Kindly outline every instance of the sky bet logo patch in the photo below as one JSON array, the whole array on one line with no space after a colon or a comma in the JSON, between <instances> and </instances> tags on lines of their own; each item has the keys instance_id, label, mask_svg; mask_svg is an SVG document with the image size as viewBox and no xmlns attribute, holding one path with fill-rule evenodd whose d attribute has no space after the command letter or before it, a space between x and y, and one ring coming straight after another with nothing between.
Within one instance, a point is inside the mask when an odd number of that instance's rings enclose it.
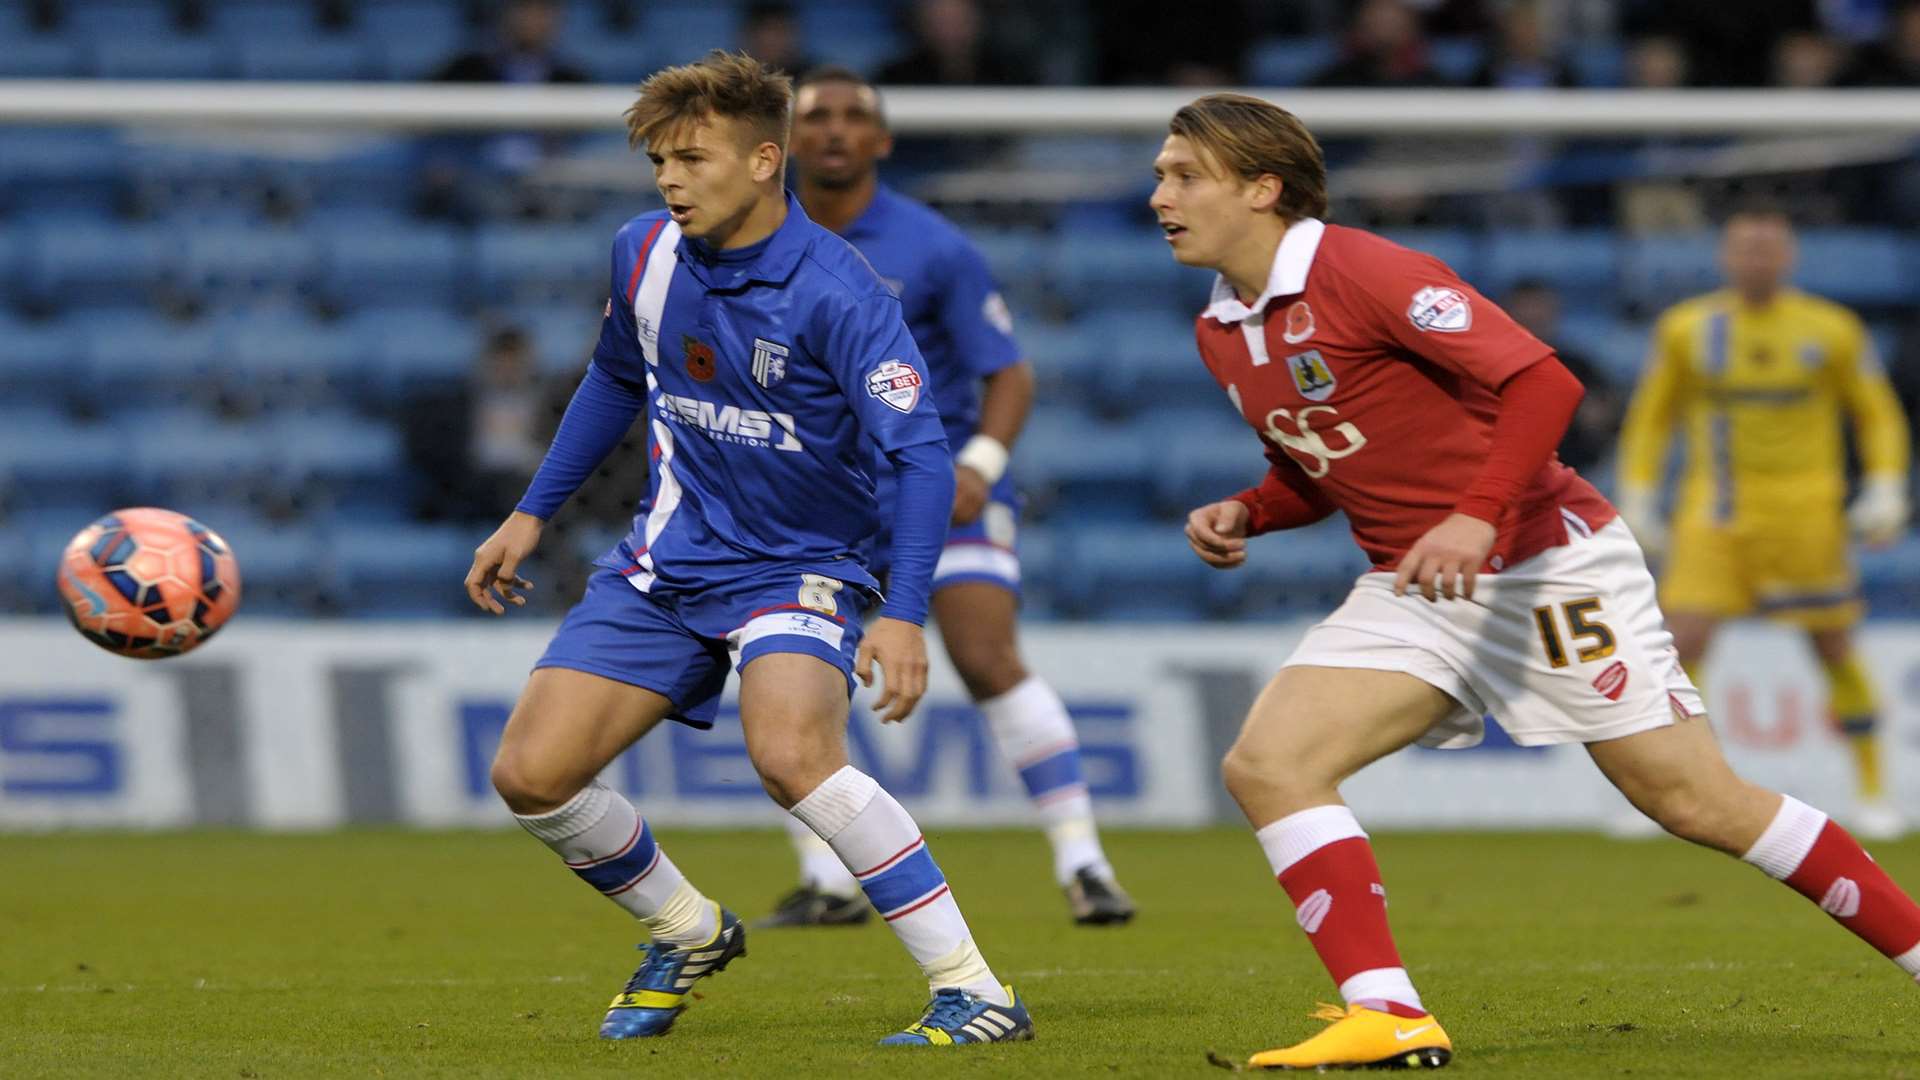
<instances>
[{"instance_id":1,"label":"sky bet logo patch","mask_svg":"<svg viewBox=\"0 0 1920 1080\"><path fill-rule=\"evenodd\" d=\"M1416 328L1424 332L1464 332L1471 327L1472 315L1468 298L1461 291L1448 287L1431 286L1420 289L1413 297L1406 315Z\"/></svg>"},{"instance_id":2,"label":"sky bet logo patch","mask_svg":"<svg viewBox=\"0 0 1920 1080\"><path fill-rule=\"evenodd\" d=\"M919 400L923 379L915 368L897 359L890 359L871 372L867 379L867 389L869 394L900 413L910 413Z\"/></svg>"}]
</instances>

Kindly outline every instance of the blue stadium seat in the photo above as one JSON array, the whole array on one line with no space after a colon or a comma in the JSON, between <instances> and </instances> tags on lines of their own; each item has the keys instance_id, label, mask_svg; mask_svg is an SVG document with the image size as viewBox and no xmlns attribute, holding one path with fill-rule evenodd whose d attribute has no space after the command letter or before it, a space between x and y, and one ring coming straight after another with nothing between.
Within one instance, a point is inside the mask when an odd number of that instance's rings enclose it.
<instances>
[{"instance_id":1,"label":"blue stadium seat","mask_svg":"<svg viewBox=\"0 0 1920 1080\"><path fill-rule=\"evenodd\" d=\"M15 38L0 41L0 78L59 78L78 77L85 73L85 53L75 41L52 38Z\"/></svg>"},{"instance_id":2,"label":"blue stadium seat","mask_svg":"<svg viewBox=\"0 0 1920 1080\"><path fill-rule=\"evenodd\" d=\"M352 226L342 222L324 231L322 294L343 308L395 303L451 305L460 296L468 257L466 233L447 226L414 224L402 221L366 222Z\"/></svg>"},{"instance_id":3,"label":"blue stadium seat","mask_svg":"<svg viewBox=\"0 0 1920 1080\"><path fill-rule=\"evenodd\" d=\"M52 213L83 213L97 218L109 211L124 188L124 142L115 131L93 128L0 127L0 202L14 212L40 219Z\"/></svg>"},{"instance_id":4,"label":"blue stadium seat","mask_svg":"<svg viewBox=\"0 0 1920 1080\"><path fill-rule=\"evenodd\" d=\"M79 381L90 401L102 412L124 416L136 424L140 414L149 408L211 402L215 395L216 340L207 322L188 323L173 322L140 310L108 309L90 312L84 319L84 377Z\"/></svg>"},{"instance_id":5,"label":"blue stadium seat","mask_svg":"<svg viewBox=\"0 0 1920 1080\"><path fill-rule=\"evenodd\" d=\"M1071 303L1081 306L1132 306L1140 303L1165 304L1169 295L1178 295L1189 287L1188 271L1173 260L1164 240L1149 231L1125 233L1085 233L1062 237L1053 250L1053 272L1061 291Z\"/></svg>"},{"instance_id":6,"label":"blue stadium seat","mask_svg":"<svg viewBox=\"0 0 1920 1080\"><path fill-rule=\"evenodd\" d=\"M661 55L652 41L643 37L603 36L595 39L568 44L565 56L582 67L593 80L602 83L637 84L664 64Z\"/></svg>"},{"instance_id":7,"label":"blue stadium seat","mask_svg":"<svg viewBox=\"0 0 1920 1080\"><path fill-rule=\"evenodd\" d=\"M315 238L303 230L282 226L255 228L200 228L187 234L184 282L192 290L216 296L255 298L265 295L288 297L312 293L317 277L318 263Z\"/></svg>"},{"instance_id":8,"label":"blue stadium seat","mask_svg":"<svg viewBox=\"0 0 1920 1080\"><path fill-rule=\"evenodd\" d=\"M30 293L43 301L68 306L136 301L140 294L179 272L180 239L165 227L47 222L28 233L25 269Z\"/></svg>"},{"instance_id":9,"label":"blue stadium seat","mask_svg":"<svg viewBox=\"0 0 1920 1080\"><path fill-rule=\"evenodd\" d=\"M816 36L809 40L818 41L818 62L842 65L864 74L872 75L889 62L906 51L898 35L889 30L876 31L853 29L822 38Z\"/></svg>"},{"instance_id":10,"label":"blue stadium seat","mask_svg":"<svg viewBox=\"0 0 1920 1080\"><path fill-rule=\"evenodd\" d=\"M83 3L64 3L60 30L77 40L118 44L158 40L175 35L179 30L174 15L174 6L166 0L88 0Z\"/></svg>"},{"instance_id":11,"label":"blue stadium seat","mask_svg":"<svg viewBox=\"0 0 1920 1080\"><path fill-rule=\"evenodd\" d=\"M1157 507L1162 513L1183 519L1189 510L1258 484L1268 469L1261 437L1236 415L1223 393L1214 409L1195 408L1152 413L1140 427L1159 429L1152 438L1158 453L1151 476Z\"/></svg>"},{"instance_id":12,"label":"blue stadium seat","mask_svg":"<svg viewBox=\"0 0 1920 1080\"><path fill-rule=\"evenodd\" d=\"M242 584L242 602L247 615L309 615L320 597L339 592L328 565L327 549L319 529L309 522L270 522L232 508L220 508L199 518L227 542L239 564Z\"/></svg>"},{"instance_id":13,"label":"blue stadium seat","mask_svg":"<svg viewBox=\"0 0 1920 1080\"><path fill-rule=\"evenodd\" d=\"M1884 229L1805 229L1799 235L1799 255L1795 270L1795 282L1808 291L1843 304L1865 306L1887 306L1911 302L1920 292L1920 287L1913 275L1920 265L1910 241Z\"/></svg>"},{"instance_id":14,"label":"blue stadium seat","mask_svg":"<svg viewBox=\"0 0 1920 1080\"><path fill-rule=\"evenodd\" d=\"M1418 228L1383 230L1383 235L1398 244L1434 257L1446 264L1460 277L1479 288L1482 275L1479 242L1474 234L1462 229Z\"/></svg>"},{"instance_id":15,"label":"blue stadium seat","mask_svg":"<svg viewBox=\"0 0 1920 1080\"><path fill-rule=\"evenodd\" d=\"M1612 384L1622 388L1632 388L1642 373L1650 344L1647 324L1618 320L1603 312L1570 313L1562 318L1555 343L1583 354L1596 365Z\"/></svg>"},{"instance_id":16,"label":"blue stadium seat","mask_svg":"<svg viewBox=\"0 0 1920 1080\"><path fill-rule=\"evenodd\" d=\"M127 463L134 498L141 504L171 506L195 514L218 518L213 509L242 506L273 494L276 487L273 454L281 426L278 421L230 422L216 420L199 410L146 410L144 415L121 413L117 424L125 433L132 460Z\"/></svg>"},{"instance_id":17,"label":"blue stadium seat","mask_svg":"<svg viewBox=\"0 0 1920 1080\"><path fill-rule=\"evenodd\" d=\"M341 413L323 413L278 419L274 422L276 469L282 482L306 494L308 505L327 506L349 503L398 502L407 496L400 434L393 425L363 420Z\"/></svg>"},{"instance_id":18,"label":"blue stadium seat","mask_svg":"<svg viewBox=\"0 0 1920 1080\"><path fill-rule=\"evenodd\" d=\"M1082 392L1114 411L1155 410L1168 406L1207 405L1224 400L1223 392L1198 356L1192 320L1168 311L1090 311L1082 320L1096 326L1105 337L1106 346L1095 382L1082 387Z\"/></svg>"},{"instance_id":19,"label":"blue stadium seat","mask_svg":"<svg viewBox=\"0 0 1920 1080\"><path fill-rule=\"evenodd\" d=\"M309 38L321 29L316 18L317 6L310 0L220 0L210 8L209 27L215 34L230 41L242 43L273 40L293 40Z\"/></svg>"},{"instance_id":20,"label":"blue stadium seat","mask_svg":"<svg viewBox=\"0 0 1920 1080\"><path fill-rule=\"evenodd\" d=\"M1022 479L1035 497L1036 509L1055 510L1073 520L1104 520L1141 518L1148 512L1151 491L1150 480L1154 448L1122 424L1101 421L1076 410L1054 407L1036 410L1020 442Z\"/></svg>"},{"instance_id":21,"label":"blue stadium seat","mask_svg":"<svg viewBox=\"0 0 1920 1080\"><path fill-rule=\"evenodd\" d=\"M591 227L510 225L486 225L475 231L473 262L477 288L482 299L495 303L517 299L604 295L608 280L608 237Z\"/></svg>"},{"instance_id":22,"label":"blue stadium seat","mask_svg":"<svg viewBox=\"0 0 1920 1080\"><path fill-rule=\"evenodd\" d=\"M723 0L662 0L645 5L640 35L654 43L662 63L681 63L696 59L707 50L717 46L730 47L738 40L741 13L739 5Z\"/></svg>"},{"instance_id":23,"label":"blue stadium seat","mask_svg":"<svg viewBox=\"0 0 1920 1080\"><path fill-rule=\"evenodd\" d=\"M296 315L254 314L223 320L216 327L217 362L215 375L228 400L251 409L283 409L336 404L351 400L362 390L364 380L371 372L371 361L343 328Z\"/></svg>"},{"instance_id":24,"label":"blue stadium seat","mask_svg":"<svg viewBox=\"0 0 1920 1080\"><path fill-rule=\"evenodd\" d=\"M1693 234L1646 237L1628 241L1623 254L1621 291L1626 298L1652 309L1664 308L1679 299L1716 288L1721 283L1717 261L1717 241L1711 233L1701 232Z\"/></svg>"},{"instance_id":25,"label":"blue stadium seat","mask_svg":"<svg viewBox=\"0 0 1920 1080\"><path fill-rule=\"evenodd\" d=\"M1037 301L1046 291L1051 260L1047 238L1033 229L977 229L967 231L967 237L978 250L1016 308L1026 307Z\"/></svg>"},{"instance_id":26,"label":"blue stadium seat","mask_svg":"<svg viewBox=\"0 0 1920 1080\"><path fill-rule=\"evenodd\" d=\"M383 0L379 3L358 5L355 32L374 47L376 69L383 78L403 80L424 79L468 46L471 35L456 0Z\"/></svg>"},{"instance_id":27,"label":"blue stadium seat","mask_svg":"<svg viewBox=\"0 0 1920 1080\"><path fill-rule=\"evenodd\" d=\"M1247 66L1251 83L1258 86L1297 86L1305 84L1339 58L1340 50L1339 43L1330 37L1310 38L1266 38L1254 43L1247 57Z\"/></svg>"},{"instance_id":28,"label":"blue stadium seat","mask_svg":"<svg viewBox=\"0 0 1920 1080\"><path fill-rule=\"evenodd\" d=\"M237 47L238 73L242 79L325 81L362 79L373 70L373 54L363 41L345 36L310 36L300 37L276 35L269 38L247 38L239 40Z\"/></svg>"},{"instance_id":29,"label":"blue stadium seat","mask_svg":"<svg viewBox=\"0 0 1920 1080\"><path fill-rule=\"evenodd\" d=\"M583 372L597 342L602 320L600 307L583 303L560 305L529 305L510 308L501 313L503 323L520 327L531 339L538 366L546 374L577 377Z\"/></svg>"},{"instance_id":30,"label":"blue stadium seat","mask_svg":"<svg viewBox=\"0 0 1920 1080\"><path fill-rule=\"evenodd\" d=\"M124 431L102 423L80 424L52 414L43 414L37 422L22 422L0 427L0 503L10 506L66 505L76 492L83 492L103 506L122 505L129 491L129 464L134 452Z\"/></svg>"},{"instance_id":31,"label":"blue stadium seat","mask_svg":"<svg viewBox=\"0 0 1920 1080\"><path fill-rule=\"evenodd\" d=\"M480 332L473 320L459 316L448 309L436 307L369 308L348 318L343 329L374 367L367 388L371 400L389 399L415 383L464 379L472 371L481 346Z\"/></svg>"},{"instance_id":32,"label":"blue stadium seat","mask_svg":"<svg viewBox=\"0 0 1920 1080\"><path fill-rule=\"evenodd\" d=\"M1583 229L1579 230L1525 231L1496 230L1491 234L1475 286L1499 298L1519 280L1542 279L1564 293L1563 301L1583 307L1610 300L1618 273L1619 243L1611 229Z\"/></svg>"},{"instance_id":33,"label":"blue stadium seat","mask_svg":"<svg viewBox=\"0 0 1920 1080\"><path fill-rule=\"evenodd\" d=\"M0 313L0 354L5 358L0 364L0 400L32 406L43 409L65 404L73 395L73 372L79 365L84 350L81 332L72 319L28 323Z\"/></svg>"},{"instance_id":34,"label":"blue stadium seat","mask_svg":"<svg viewBox=\"0 0 1920 1080\"><path fill-rule=\"evenodd\" d=\"M1863 549L1859 557L1863 593L1870 597L1876 610L1882 613L1897 612L1910 615L1920 610L1920 538L1909 535L1894 546L1883 550Z\"/></svg>"},{"instance_id":35,"label":"blue stadium seat","mask_svg":"<svg viewBox=\"0 0 1920 1080\"><path fill-rule=\"evenodd\" d=\"M402 525L358 527L342 523L327 536L327 550L338 573L342 591L336 601L349 615L434 615L457 614L473 610L460 584L472 560L473 550L480 537L465 527Z\"/></svg>"},{"instance_id":36,"label":"blue stadium seat","mask_svg":"<svg viewBox=\"0 0 1920 1080\"><path fill-rule=\"evenodd\" d=\"M109 79L210 79L227 75L231 67L225 52L218 43L206 37L156 36L149 38L110 40L100 41L95 47L93 69L98 76Z\"/></svg>"},{"instance_id":37,"label":"blue stadium seat","mask_svg":"<svg viewBox=\"0 0 1920 1080\"><path fill-rule=\"evenodd\" d=\"M1484 61L1485 50L1481 40L1471 37L1442 37L1431 40L1427 61L1433 69L1445 82L1463 84L1474 76Z\"/></svg>"},{"instance_id":38,"label":"blue stadium seat","mask_svg":"<svg viewBox=\"0 0 1920 1080\"><path fill-rule=\"evenodd\" d=\"M1015 334L1027 357L1032 363L1042 397L1053 399L1082 395L1088 387L1096 385L1107 359L1105 340L1089 322L1057 323L1016 318Z\"/></svg>"},{"instance_id":39,"label":"blue stadium seat","mask_svg":"<svg viewBox=\"0 0 1920 1080\"><path fill-rule=\"evenodd\" d=\"M1195 621L1205 616L1204 597L1210 570L1193 554L1184 537L1183 526L1173 522L1144 520L1073 528L1068 542L1071 555L1061 582L1061 601L1074 615L1112 621Z\"/></svg>"},{"instance_id":40,"label":"blue stadium seat","mask_svg":"<svg viewBox=\"0 0 1920 1080\"><path fill-rule=\"evenodd\" d=\"M1305 614L1320 615L1337 606L1348 594L1356 577L1368 570L1368 562L1353 541L1343 518L1335 517L1319 524L1268 538L1255 538L1249 545L1247 562L1233 572L1208 572L1206 603L1217 614L1256 619Z\"/></svg>"},{"instance_id":41,"label":"blue stadium seat","mask_svg":"<svg viewBox=\"0 0 1920 1080\"><path fill-rule=\"evenodd\" d=\"M1576 80L1581 87L1600 88L1620 87L1626 83L1626 69L1625 50L1619 42L1595 39L1587 39L1573 43L1567 58Z\"/></svg>"}]
</instances>

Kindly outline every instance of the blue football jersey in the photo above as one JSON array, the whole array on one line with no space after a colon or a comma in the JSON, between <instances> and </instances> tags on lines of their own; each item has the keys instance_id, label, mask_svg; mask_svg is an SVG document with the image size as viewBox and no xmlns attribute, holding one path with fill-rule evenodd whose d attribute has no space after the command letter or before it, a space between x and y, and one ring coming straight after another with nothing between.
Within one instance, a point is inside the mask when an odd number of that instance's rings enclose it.
<instances>
[{"instance_id":1,"label":"blue football jersey","mask_svg":"<svg viewBox=\"0 0 1920 1080\"><path fill-rule=\"evenodd\" d=\"M871 452L945 441L924 359L902 320L901 302L850 244L810 220L790 194L787 219L769 239L748 248L720 252L683 236L664 210L640 215L619 230L613 248L611 298L593 361L601 371L645 393L653 480L630 535L598 563L624 574L642 591L687 589L740 576L772 560L871 589L878 586L860 556L880 526Z\"/></svg>"},{"instance_id":2,"label":"blue football jersey","mask_svg":"<svg viewBox=\"0 0 1920 1080\"><path fill-rule=\"evenodd\" d=\"M1024 358L1012 332L1011 315L985 260L954 224L930 208L880 185L867 209L840 235L860 251L900 299L909 330L927 364L936 404L955 452L978 430L979 380Z\"/></svg>"}]
</instances>

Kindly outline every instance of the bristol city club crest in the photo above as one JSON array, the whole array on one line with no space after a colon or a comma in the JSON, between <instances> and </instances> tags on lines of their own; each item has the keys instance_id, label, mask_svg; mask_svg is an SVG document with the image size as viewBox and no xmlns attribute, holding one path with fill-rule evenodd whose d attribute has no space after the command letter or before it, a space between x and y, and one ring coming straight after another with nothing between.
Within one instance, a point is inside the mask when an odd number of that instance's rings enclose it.
<instances>
[{"instance_id":1,"label":"bristol city club crest","mask_svg":"<svg viewBox=\"0 0 1920 1080\"><path fill-rule=\"evenodd\" d=\"M764 388L770 389L785 380L787 360L791 350L786 346L755 337L752 365L752 375L756 382Z\"/></svg>"},{"instance_id":2,"label":"bristol city club crest","mask_svg":"<svg viewBox=\"0 0 1920 1080\"><path fill-rule=\"evenodd\" d=\"M867 379L868 394L901 413L911 412L919 400L923 381L919 372L912 366L897 359L890 359L871 372Z\"/></svg>"},{"instance_id":3,"label":"bristol city club crest","mask_svg":"<svg viewBox=\"0 0 1920 1080\"><path fill-rule=\"evenodd\" d=\"M716 373L716 362L713 347L688 335L682 335L681 341L687 370L690 376L701 383L712 381Z\"/></svg>"},{"instance_id":4,"label":"bristol city club crest","mask_svg":"<svg viewBox=\"0 0 1920 1080\"><path fill-rule=\"evenodd\" d=\"M1319 350L1310 350L1303 353L1289 355L1286 360L1298 393L1307 400L1317 402L1324 401L1331 397L1338 383Z\"/></svg>"}]
</instances>

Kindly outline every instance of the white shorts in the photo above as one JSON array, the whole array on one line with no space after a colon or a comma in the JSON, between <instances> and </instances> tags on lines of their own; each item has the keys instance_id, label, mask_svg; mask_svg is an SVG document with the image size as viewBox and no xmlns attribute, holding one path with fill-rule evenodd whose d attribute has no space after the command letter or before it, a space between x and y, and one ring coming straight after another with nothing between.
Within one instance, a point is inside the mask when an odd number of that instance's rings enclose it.
<instances>
[{"instance_id":1,"label":"white shorts","mask_svg":"<svg viewBox=\"0 0 1920 1080\"><path fill-rule=\"evenodd\" d=\"M1484 736L1483 716L1490 713L1518 745L1606 741L1673 723L1673 717L1703 714L1703 700L1682 669L1656 600L1656 588L1641 551L1626 526L1617 519L1595 533L1572 529L1572 540L1495 574L1478 576L1473 599L1430 602L1418 594L1393 595L1393 573L1373 572L1361 576L1341 607L1309 631L1285 665L1401 671L1421 679L1452 697L1459 706L1418 740L1421 745L1450 749L1476 746Z\"/></svg>"}]
</instances>

